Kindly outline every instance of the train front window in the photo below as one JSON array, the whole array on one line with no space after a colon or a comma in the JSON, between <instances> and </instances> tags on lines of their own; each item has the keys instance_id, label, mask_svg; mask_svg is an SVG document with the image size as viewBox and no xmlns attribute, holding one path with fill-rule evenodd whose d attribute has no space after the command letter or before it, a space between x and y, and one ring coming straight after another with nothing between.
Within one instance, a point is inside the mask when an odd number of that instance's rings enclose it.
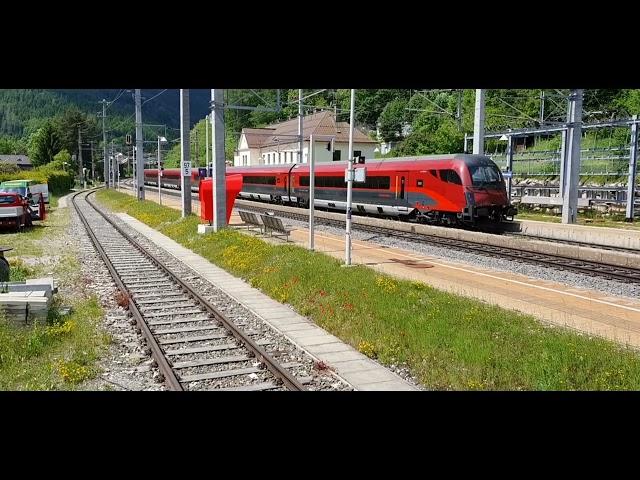
<instances>
[{"instance_id":1,"label":"train front window","mask_svg":"<svg viewBox=\"0 0 640 480\"><path fill-rule=\"evenodd\" d=\"M497 186L503 181L499 169L493 165L481 165L479 166L470 166L469 169L472 181L472 185L478 187L482 187L490 185Z\"/></svg>"}]
</instances>

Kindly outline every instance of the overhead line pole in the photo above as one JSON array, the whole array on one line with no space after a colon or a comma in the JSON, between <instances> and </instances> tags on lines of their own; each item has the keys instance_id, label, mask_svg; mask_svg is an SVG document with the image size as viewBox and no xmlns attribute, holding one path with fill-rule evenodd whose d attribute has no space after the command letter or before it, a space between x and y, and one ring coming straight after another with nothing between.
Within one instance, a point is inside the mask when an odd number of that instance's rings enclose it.
<instances>
[{"instance_id":1,"label":"overhead line pole","mask_svg":"<svg viewBox=\"0 0 640 480\"><path fill-rule=\"evenodd\" d=\"M103 147L104 169L104 174L105 188L109 188L108 164L107 151L106 129L105 127L106 107L106 103L107 103L105 99L102 100L103 108L102 118L103 136Z\"/></svg>"},{"instance_id":2,"label":"overhead line pole","mask_svg":"<svg viewBox=\"0 0 640 480\"><path fill-rule=\"evenodd\" d=\"M135 89L135 106L136 128L136 172L137 194L138 200L145 200L144 181L144 164L143 131L141 105L141 89Z\"/></svg>"},{"instance_id":3,"label":"overhead line pole","mask_svg":"<svg viewBox=\"0 0 640 480\"><path fill-rule=\"evenodd\" d=\"M345 245L345 265L351 265L351 255L352 241L351 237L352 215L352 193L354 176L353 163L353 136L355 116L355 90L351 88L350 107L350 119L349 138L348 151L347 194L346 224Z\"/></svg>"},{"instance_id":4,"label":"overhead line pole","mask_svg":"<svg viewBox=\"0 0 640 480\"><path fill-rule=\"evenodd\" d=\"M473 154L480 155L484 155L484 134L485 112L485 89L476 89L475 103L474 122L473 152Z\"/></svg>"},{"instance_id":5,"label":"overhead line pole","mask_svg":"<svg viewBox=\"0 0 640 480\"><path fill-rule=\"evenodd\" d=\"M180 89L180 115L181 137L181 184L182 206L182 218L186 217L191 214L192 209L191 190L191 176L184 175L186 167L190 167L190 106L189 101L190 95L188 89Z\"/></svg>"}]
</instances>

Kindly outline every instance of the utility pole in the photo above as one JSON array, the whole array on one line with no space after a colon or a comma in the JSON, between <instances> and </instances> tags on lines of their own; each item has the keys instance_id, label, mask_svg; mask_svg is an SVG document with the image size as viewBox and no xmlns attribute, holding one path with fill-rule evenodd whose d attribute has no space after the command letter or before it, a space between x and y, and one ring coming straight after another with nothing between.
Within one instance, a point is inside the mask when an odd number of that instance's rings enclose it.
<instances>
[{"instance_id":1,"label":"utility pole","mask_svg":"<svg viewBox=\"0 0 640 480\"><path fill-rule=\"evenodd\" d=\"M95 182L95 155L93 142L91 142L91 176L92 182L96 183Z\"/></svg>"},{"instance_id":2,"label":"utility pole","mask_svg":"<svg viewBox=\"0 0 640 480\"><path fill-rule=\"evenodd\" d=\"M205 154L205 161L206 161L205 165L208 171L209 165L209 134L208 136L209 130L209 115L206 115L205 120L205 139L206 143Z\"/></svg>"},{"instance_id":3,"label":"utility pole","mask_svg":"<svg viewBox=\"0 0 640 480\"><path fill-rule=\"evenodd\" d=\"M352 193L354 176L353 163L353 136L355 117L354 119L355 105L355 90L351 88L350 109L350 120L349 137L348 152L347 195L346 224L345 249L345 265L351 265L351 253L352 241L351 237L352 215Z\"/></svg>"},{"instance_id":4,"label":"utility pole","mask_svg":"<svg viewBox=\"0 0 640 480\"><path fill-rule=\"evenodd\" d=\"M457 100L456 117L458 129L460 132L462 128L462 100L463 90L459 90Z\"/></svg>"},{"instance_id":5,"label":"utility pole","mask_svg":"<svg viewBox=\"0 0 640 480\"><path fill-rule=\"evenodd\" d=\"M104 170L104 174L105 188L109 188L108 166L107 149L106 132L105 125L106 109L106 105L107 101L104 99L102 100L103 108L102 118L103 136Z\"/></svg>"},{"instance_id":6,"label":"utility pole","mask_svg":"<svg viewBox=\"0 0 640 480\"><path fill-rule=\"evenodd\" d=\"M213 221L214 231L217 232L226 226L226 173L224 135L224 98L222 89L211 89L212 105L212 141L213 147L212 164L213 183L216 188L212 188L214 215Z\"/></svg>"},{"instance_id":7,"label":"utility pole","mask_svg":"<svg viewBox=\"0 0 640 480\"><path fill-rule=\"evenodd\" d=\"M510 177L509 175L507 186L507 199L510 204L511 201L512 188L513 176L513 142L514 140L512 135L509 135L507 142L507 167Z\"/></svg>"},{"instance_id":8,"label":"utility pole","mask_svg":"<svg viewBox=\"0 0 640 480\"><path fill-rule=\"evenodd\" d=\"M84 178L83 163L82 150L81 129L81 125L78 125L78 151L79 167L79 171L78 169L80 184L82 185Z\"/></svg>"},{"instance_id":9,"label":"utility pole","mask_svg":"<svg viewBox=\"0 0 640 480\"><path fill-rule=\"evenodd\" d=\"M309 144L309 249L313 251L314 249L314 224L315 182L315 172L314 149L314 135L311 133Z\"/></svg>"},{"instance_id":10,"label":"utility pole","mask_svg":"<svg viewBox=\"0 0 640 480\"><path fill-rule=\"evenodd\" d=\"M485 89L476 89L475 101L474 124L473 154L480 155L484 155L484 134L485 112L484 114L485 106Z\"/></svg>"},{"instance_id":11,"label":"utility pole","mask_svg":"<svg viewBox=\"0 0 640 480\"><path fill-rule=\"evenodd\" d=\"M199 165L199 160L198 141L198 135L197 124L195 130L194 128L195 144L195 164L198 165Z\"/></svg>"},{"instance_id":12,"label":"utility pole","mask_svg":"<svg viewBox=\"0 0 640 480\"><path fill-rule=\"evenodd\" d=\"M299 88L298 111L298 125L299 147L299 157L298 162L303 164L303 148L304 144L303 131L303 113L302 104L303 90Z\"/></svg>"},{"instance_id":13,"label":"utility pole","mask_svg":"<svg viewBox=\"0 0 640 480\"><path fill-rule=\"evenodd\" d=\"M138 200L145 200L144 179L144 164L143 131L141 105L141 89L135 89L135 107L136 129L136 173L137 195Z\"/></svg>"},{"instance_id":14,"label":"utility pole","mask_svg":"<svg viewBox=\"0 0 640 480\"><path fill-rule=\"evenodd\" d=\"M181 142L181 184L182 206L182 218L186 217L191 214L192 209L191 188L191 175L184 175L185 170L190 170L190 118L189 89L180 89L180 108Z\"/></svg>"},{"instance_id":15,"label":"utility pole","mask_svg":"<svg viewBox=\"0 0 640 480\"><path fill-rule=\"evenodd\" d=\"M161 136L157 136L157 175L158 189L158 193L159 205L162 205L161 188L161 183L162 185L161 178L162 174L161 167Z\"/></svg>"},{"instance_id":16,"label":"utility pole","mask_svg":"<svg viewBox=\"0 0 640 480\"><path fill-rule=\"evenodd\" d=\"M114 167L115 159L114 146L114 142L112 138L111 142L111 146L110 167L110 184L111 188L115 188L115 171Z\"/></svg>"},{"instance_id":17,"label":"utility pole","mask_svg":"<svg viewBox=\"0 0 640 480\"><path fill-rule=\"evenodd\" d=\"M564 186L562 212L562 224L574 224L577 220L577 206L580 165L582 126L582 115L583 93L583 89L576 89L571 91L569 99L568 116L568 128L566 136L566 146L565 150L566 160L566 164L563 181Z\"/></svg>"},{"instance_id":18,"label":"utility pole","mask_svg":"<svg viewBox=\"0 0 640 480\"><path fill-rule=\"evenodd\" d=\"M637 115L633 115L634 122L631 126L631 135L630 154L629 171L627 191L626 221L630 222L634 221L635 186L636 184L637 166L638 135L637 134L638 130Z\"/></svg>"}]
</instances>

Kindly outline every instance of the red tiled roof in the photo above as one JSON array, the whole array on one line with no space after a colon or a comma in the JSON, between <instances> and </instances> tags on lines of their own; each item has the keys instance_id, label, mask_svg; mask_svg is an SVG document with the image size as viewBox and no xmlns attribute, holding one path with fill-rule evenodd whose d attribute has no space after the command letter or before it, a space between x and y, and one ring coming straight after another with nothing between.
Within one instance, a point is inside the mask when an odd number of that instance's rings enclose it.
<instances>
[{"instance_id":1,"label":"red tiled roof","mask_svg":"<svg viewBox=\"0 0 640 480\"><path fill-rule=\"evenodd\" d=\"M276 145L295 143L298 135L298 119L294 118L280 123L270 125L265 128L243 128L242 132L246 138L249 148L259 148ZM348 142L349 136L349 124L345 122L336 122L333 112L325 111L303 117L303 135L306 142L311 134L318 135L335 136L335 142ZM354 143L378 143L355 127L353 137Z\"/></svg>"}]
</instances>

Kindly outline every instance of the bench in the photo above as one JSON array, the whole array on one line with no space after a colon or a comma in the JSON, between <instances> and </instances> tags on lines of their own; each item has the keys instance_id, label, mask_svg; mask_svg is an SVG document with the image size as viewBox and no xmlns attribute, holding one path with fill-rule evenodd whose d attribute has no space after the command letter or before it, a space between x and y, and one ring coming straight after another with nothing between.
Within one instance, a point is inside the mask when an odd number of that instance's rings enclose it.
<instances>
[{"instance_id":1,"label":"bench","mask_svg":"<svg viewBox=\"0 0 640 480\"><path fill-rule=\"evenodd\" d=\"M238 212L241 219L244 223L248 230L258 228L262 234L263 229L263 225L255 214L251 212L239 210Z\"/></svg>"},{"instance_id":2,"label":"bench","mask_svg":"<svg viewBox=\"0 0 640 480\"><path fill-rule=\"evenodd\" d=\"M265 228L265 234L268 229L272 237L274 234L274 232L279 232L274 235L277 237L282 236L286 236L286 240L288 243L288 238L290 234L293 229L287 229L283 224L280 218L274 216L268 215L260 215Z\"/></svg>"}]
</instances>

